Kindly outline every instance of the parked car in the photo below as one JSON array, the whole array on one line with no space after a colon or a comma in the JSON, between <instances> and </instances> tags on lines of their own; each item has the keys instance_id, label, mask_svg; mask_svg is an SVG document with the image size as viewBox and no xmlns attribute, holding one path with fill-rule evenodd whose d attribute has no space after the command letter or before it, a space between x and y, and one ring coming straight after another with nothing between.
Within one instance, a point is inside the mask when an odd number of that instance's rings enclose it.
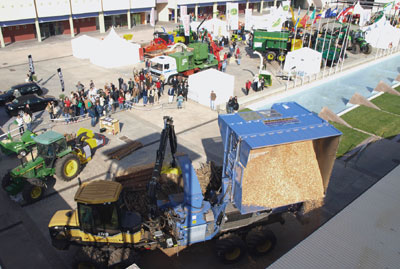
<instances>
[{"instance_id":1,"label":"parked car","mask_svg":"<svg viewBox=\"0 0 400 269\"><path fill-rule=\"evenodd\" d=\"M5 105L5 104L14 100L16 96L15 91L19 91L21 97L22 96L29 94L35 94L42 95L43 91L41 87L37 84L33 82L28 82L30 83L25 83L16 85L11 87L11 89L4 92L4 93L0 94L0 105Z\"/></svg>"},{"instance_id":2,"label":"parked car","mask_svg":"<svg viewBox=\"0 0 400 269\"><path fill-rule=\"evenodd\" d=\"M34 112L41 111L45 109L48 103L49 102L53 101L56 107L58 105L58 101L56 98L52 97L41 97L34 94L28 94L30 95L25 95L17 98L12 101L11 103L7 104L6 108L6 112L7 112L9 116L17 116L20 111L23 111L27 104L29 104L30 108L31 111Z\"/></svg>"}]
</instances>

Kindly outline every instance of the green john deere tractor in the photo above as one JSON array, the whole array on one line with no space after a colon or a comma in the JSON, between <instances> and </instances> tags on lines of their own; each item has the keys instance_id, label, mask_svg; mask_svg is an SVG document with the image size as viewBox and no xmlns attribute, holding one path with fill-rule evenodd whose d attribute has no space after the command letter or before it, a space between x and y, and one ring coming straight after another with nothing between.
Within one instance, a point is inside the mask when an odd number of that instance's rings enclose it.
<instances>
[{"instance_id":1,"label":"green john deere tractor","mask_svg":"<svg viewBox=\"0 0 400 269\"><path fill-rule=\"evenodd\" d=\"M84 129L84 132L78 131L77 138L67 143L65 136L53 131L49 131L33 138L36 143L36 149L27 154L23 153L19 155L21 164L6 174L3 179L2 186L10 195L16 195L21 192L26 203L32 203L41 199L44 193L46 182L54 176L58 179L65 181L70 181L80 173L81 165L91 160L93 148L97 147L101 140L96 138L90 130ZM105 141L103 137L103 146Z\"/></svg>"},{"instance_id":2,"label":"green john deere tractor","mask_svg":"<svg viewBox=\"0 0 400 269\"><path fill-rule=\"evenodd\" d=\"M35 145L36 144L33 138L37 135L36 134L31 132L32 131L27 130L22 134L19 140L14 138L11 134L12 132L11 127L13 126L17 126L16 120L15 122L10 123L8 126L8 131L7 138L0 141L0 148L3 153L7 155L12 155L10 154L16 153L17 155L22 153L25 152L25 154L31 151L31 150Z\"/></svg>"}]
</instances>

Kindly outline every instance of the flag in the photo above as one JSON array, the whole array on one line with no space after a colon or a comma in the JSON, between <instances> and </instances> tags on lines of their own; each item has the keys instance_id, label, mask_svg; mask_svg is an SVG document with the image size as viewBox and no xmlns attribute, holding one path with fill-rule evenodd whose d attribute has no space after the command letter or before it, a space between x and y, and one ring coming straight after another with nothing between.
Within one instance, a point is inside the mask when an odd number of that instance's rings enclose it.
<instances>
[{"instance_id":1,"label":"flag","mask_svg":"<svg viewBox=\"0 0 400 269\"><path fill-rule=\"evenodd\" d=\"M153 28L155 25L155 11L154 6L152 9L151 7L150 18L150 24Z\"/></svg>"},{"instance_id":2,"label":"flag","mask_svg":"<svg viewBox=\"0 0 400 269\"><path fill-rule=\"evenodd\" d=\"M65 88L63 76L61 69L62 68L58 68L57 70L60 81L62 92L64 92Z\"/></svg>"},{"instance_id":3,"label":"flag","mask_svg":"<svg viewBox=\"0 0 400 269\"><path fill-rule=\"evenodd\" d=\"M316 16L313 23L315 24L318 20L322 18L322 11L320 11L320 13L316 15Z\"/></svg>"},{"instance_id":4,"label":"flag","mask_svg":"<svg viewBox=\"0 0 400 269\"><path fill-rule=\"evenodd\" d=\"M339 20L337 21L342 22L344 18L348 15L351 15L352 14L354 10L354 6L351 6L345 9L341 12L340 13L337 17L336 20Z\"/></svg>"},{"instance_id":5,"label":"flag","mask_svg":"<svg viewBox=\"0 0 400 269\"><path fill-rule=\"evenodd\" d=\"M301 10L299 6L298 11L297 20L296 21L295 28L297 28L300 18L300 14Z\"/></svg>"},{"instance_id":6,"label":"flag","mask_svg":"<svg viewBox=\"0 0 400 269\"><path fill-rule=\"evenodd\" d=\"M307 22L310 17L308 16L308 12L307 15L306 13L300 21L300 25L303 25L301 26L306 27Z\"/></svg>"},{"instance_id":7,"label":"flag","mask_svg":"<svg viewBox=\"0 0 400 269\"><path fill-rule=\"evenodd\" d=\"M331 13L331 8L329 8L325 11L324 15L324 18L329 18Z\"/></svg>"},{"instance_id":8,"label":"flag","mask_svg":"<svg viewBox=\"0 0 400 269\"><path fill-rule=\"evenodd\" d=\"M338 12L339 12L338 8L333 9L330 13L329 16L330 17L336 17Z\"/></svg>"},{"instance_id":9,"label":"flag","mask_svg":"<svg viewBox=\"0 0 400 269\"><path fill-rule=\"evenodd\" d=\"M397 2L394 7L396 11L400 8L400 2Z\"/></svg>"},{"instance_id":10,"label":"flag","mask_svg":"<svg viewBox=\"0 0 400 269\"><path fill-rule=\"evenodd\" d=\"M316 9L314 9L311 15L310 19L313 20L315 19L316 13Z\"/></svg>"},{"instance_id":11,"label":"flag","mask_svg":"<svg viewBox=\"0 0 400 269\"><path fill-rule=\"evenodd\" d=\"M384 11L390 10L393 6L394 2L388 2L390 3L386 3L383 7Z\"/></svg>"}]
</instances>

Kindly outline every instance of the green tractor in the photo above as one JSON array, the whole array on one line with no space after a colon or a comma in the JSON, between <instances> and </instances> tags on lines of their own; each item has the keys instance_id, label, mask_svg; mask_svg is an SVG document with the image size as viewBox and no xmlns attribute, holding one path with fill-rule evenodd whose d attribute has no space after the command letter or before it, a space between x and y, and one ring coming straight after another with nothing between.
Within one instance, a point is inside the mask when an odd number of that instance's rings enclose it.
<instances>
[{"instance_id":1,"label":"green tractor","mask_svg":"<svg viewBox=\"0 0 400 269\"><path fill-rule=\"evenodd\" d=\"M351 30L348 37L349 39L349 43L352 46L348 49L351 50L354 54L358 54L361 52L365 54L370 54L372 51L372 47L365 39L365 32L358 30L357 31Z\"/></svg>"},{"instance_id":2,"label":"green tractor","mask_svg":"<svg viewBox=\"0 0 400 269\"><path fill-rule=\"evenodd\" d=\"M77 137L67 142L65 136L59 133L52 131L46 132L33 138L36 144L36 150L31 151L27 155L24 151L18 156L21 160L21 164L6 174L3 179L2 186L10 195L15 195L21 193L26 203L32 203L40 200L43 196L47 181L55 177L64 181L70 181L80 173L81 165L91 160L93 154L92 150L101 144L105 144L105 137L96 137L91 130L81 128L78 132Z\"/></svg>"},{"instance_id":3,"label":"green tractor","mask_svg":"<svg viewBox=\"0 0 400 269\"><path fill-rule=\"evenodd\" d=\"M24 152L25 154L31 151L31 150L35 145L36 144L33 138L37 135L28 130L24 132L21 136L19 140L15 139L11 134L13 130L11 130L12 125L17 125L16 120L8 125L8 130L7 139L4 139L0 141L0 148L3 153L7 155L11 155L11 154L15 153L18 155Z\"/></svg>"}]
</instances>

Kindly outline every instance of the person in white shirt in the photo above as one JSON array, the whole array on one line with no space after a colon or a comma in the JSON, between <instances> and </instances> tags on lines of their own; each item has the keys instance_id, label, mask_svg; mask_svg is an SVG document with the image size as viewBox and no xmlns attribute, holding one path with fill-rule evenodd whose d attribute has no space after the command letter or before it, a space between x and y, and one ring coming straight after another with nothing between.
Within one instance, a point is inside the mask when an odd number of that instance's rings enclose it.
<instances>
[{"instance_id":1,"label":"person in white shirt","mask_svg":"<svg viewBox=\"0 0 400 269\"><path fill-rule=\"evenodd\" d=\"M24 121L22 117L20 117L22 116L18 114L16 120L17 124L19 128L20 135L22 136L25 130L24 129Z\"/></svg>"}]
</instances>

